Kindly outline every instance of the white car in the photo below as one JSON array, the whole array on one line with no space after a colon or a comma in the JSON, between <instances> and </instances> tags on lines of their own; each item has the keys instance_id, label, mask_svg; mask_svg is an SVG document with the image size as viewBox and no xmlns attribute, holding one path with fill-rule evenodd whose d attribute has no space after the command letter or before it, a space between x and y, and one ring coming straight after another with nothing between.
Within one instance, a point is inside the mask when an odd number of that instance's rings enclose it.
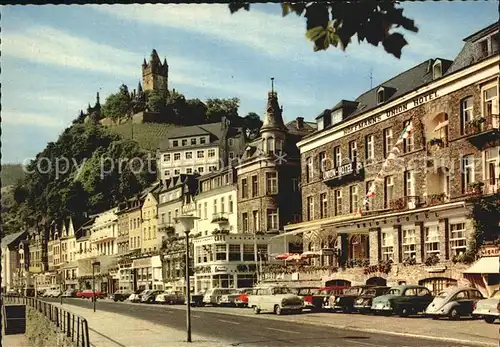
<instances>
[{"instance_id":1,"label":"white car","mask_svg":"<svg viewBox=\"0 0 500 347\"><path fill-rule=\"evenodd\" d=\"M294 294L290 288L281 286L265 286L254 288L253 294L248 295L248 307L252 308L257 315L263 311L271 311L278 315L288 312L301 313L304 307L304 298Z\"/></svg>"},{"instance_id":2,"label":"white car","mask_svg":"<svg viewBox=\"0 0 500 347\"><path fill-rule=\"evenodd\" d=\"M478 316L483 318L486 322L491 324L495 322L495 320L500 319L500 288L494 291L490 298L481 300L476 303L473 312L472 311L473 316Z\"/></svg>"},{"instance_id":3,"label":"white car","mask_svg":"<svg viewBox=\"0 0 500 347\"><path fill-rule=\"evenodd\" d=\"M141 294L146 291L144 290L140 290L136 291L132 294L129 296L127 300L131 302L140 302L141 300Z\"/></svg>"},{"instance_id":4,"label":"white car","mask_svg":"<svg viewBox=\"0 0 500 347\"><path fill-rule=\"evenodd\" d=\"M214 306L222 305L223 304L222 299L223 296L226 296L230 294L234 291L233 289L223 288L215 288L208 290L204 295L203 299L203 303L208 304L210 304Z\"/></svg>"}]
</instances>

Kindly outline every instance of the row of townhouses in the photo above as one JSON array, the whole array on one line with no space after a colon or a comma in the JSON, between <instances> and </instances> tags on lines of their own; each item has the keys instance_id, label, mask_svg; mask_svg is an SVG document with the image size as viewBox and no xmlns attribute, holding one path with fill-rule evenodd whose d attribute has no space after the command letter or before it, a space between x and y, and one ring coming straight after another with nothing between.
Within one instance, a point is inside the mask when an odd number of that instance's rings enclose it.
<instances>
[{"instance_id":1,"label":"row of townhouses","mask_svg":"<svg viewBox=\"0 0 500 347\"><path fill-rule=\"evenodd\" d=\"M475 222L470 213L473 198L498 199L500 182L498 25L494 24L468 37L454 61L439 58L427 60L351 100L340 100L335 106L320 113L314 122L306 122L302 117L285 124L276 91L269 91L266 110L259 136L249 139L242 128L223 119L220 123L175 128L160 145L157 152L158 181L140 194L107 211L81 219L72 218L8 236L2 242L2 287L8 290L18 287L81 289L90 288L94 272L98 289L109 293L119 289L164 289L185 290L185 235L176 217L189 213L198 217L190 235L191 289L196 292L215 287L234 288L249 287L258 282L277 281L293 285L422 284L436 292L449 285L472 284L487 293L499 284L498 243L471 266L463 261L475 233ZM500 235L499 225L489 235ZM99 267L91 268L94 260L99 260Z\"/></svg>"}]
</instances>

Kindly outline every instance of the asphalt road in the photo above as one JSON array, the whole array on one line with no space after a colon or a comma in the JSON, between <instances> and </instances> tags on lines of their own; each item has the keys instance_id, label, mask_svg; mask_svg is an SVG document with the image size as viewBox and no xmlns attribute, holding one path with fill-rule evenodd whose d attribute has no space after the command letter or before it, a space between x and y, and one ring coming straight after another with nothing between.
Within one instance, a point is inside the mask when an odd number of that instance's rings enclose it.
<instances>
[{"instance_id":1,"label":"asphalt road","mask_svg":"<svg viewBox=\"0 0 500 347\"><path fill-rule=\"evenodd\" d=\"M456 347L468 345L408 337L352 331L330 327L274 320L260 319L258 315L254 316L237 316L208 312L204 312L202 308L193 308L192 313L192 332L210 338L232 342L232 346L252 347L277 346L332 347L362 346L387 347ZM185 311L162 306L122 303L115 303L111 301L97 301L97 309L130 316L179 329L185 329L186 324ZM92 308L92 302L88 300L64 298L64 301L70 304L86 308ZM418 320L408 320L408 324L418 324ZM59 301L54 299L45 299L49 301Z\"/></svg>"}]
</instances>

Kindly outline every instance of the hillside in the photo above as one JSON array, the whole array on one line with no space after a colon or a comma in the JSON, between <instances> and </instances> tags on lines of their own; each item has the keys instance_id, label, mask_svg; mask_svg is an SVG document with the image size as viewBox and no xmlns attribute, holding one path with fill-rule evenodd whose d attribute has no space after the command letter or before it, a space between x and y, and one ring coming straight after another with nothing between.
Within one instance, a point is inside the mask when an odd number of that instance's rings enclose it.
<instances>
[{"instance_id":1,"label":"hillside","mask_svg":"<svg viewBox=\"0 0 500 347\"><path fill-rule=\"evenodd\" d=\"M172 124L144 123L142 124L133 124L133 139L138 142L139 146L143 149L152 151L156 151L161 140L165 139L169 130L177 126ZM131 123L127 121L127 123L114 126L109 126L108 128L111 132L119 135L123 138L128 139L132 139L132 132Z\"/></svg>"},{"instance_id":2,"label":"hillside","mask_svg":"<svg viewBox=\"0 0 500 347\"><path fill-rule=\"evenodd\" d=\"M23 168L21 164L2 164L1 169L1 186L4 187L16 184L18 181L23 179L25 174L23 170Z\"/></svg>"}]
</instances>

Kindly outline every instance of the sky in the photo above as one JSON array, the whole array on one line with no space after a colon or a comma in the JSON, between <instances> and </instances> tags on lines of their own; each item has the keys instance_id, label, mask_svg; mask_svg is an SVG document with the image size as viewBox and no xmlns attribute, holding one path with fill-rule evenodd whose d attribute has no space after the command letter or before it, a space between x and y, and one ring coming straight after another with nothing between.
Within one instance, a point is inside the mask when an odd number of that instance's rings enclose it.
<instances>
[{"instance_id":1,"label":"sky","mask_svg":"<svg viewBox=\"0 0 500 347\"><path fill-rule=\"evenodd\" d=\"M345 52L333 47L324 52L314 52L312 43L305 39L305 19L292 14L282 18L280 4L253 4L249 12L241 10L231 16L227 5L78 5L4 6L0 8L2 21L1 44L2 163L26 163L45 147L47 142L57 140L58 136L89 103L94 105L96 92L100 91L101 103L123 83L133 90L141 79L141 65L144 58L149 59L152 49L156 49L161 59L166 58L169 65L169 88L174 88L189 98L240 98L240 116L255 112L263 117L271 78L275 77L275 87L287 121L300 117L313 121L316 116L342 99L352 100L367 90L416 65L430 58L454 59L462 47L462 39L498 20L497 2L414 2L401 5L406 16L415 20L420 32L416 34L400 30L410 44L403 48L401 60L386 53L381 45L377 47L354 40Z\"/></svg>"}]
</instances>

